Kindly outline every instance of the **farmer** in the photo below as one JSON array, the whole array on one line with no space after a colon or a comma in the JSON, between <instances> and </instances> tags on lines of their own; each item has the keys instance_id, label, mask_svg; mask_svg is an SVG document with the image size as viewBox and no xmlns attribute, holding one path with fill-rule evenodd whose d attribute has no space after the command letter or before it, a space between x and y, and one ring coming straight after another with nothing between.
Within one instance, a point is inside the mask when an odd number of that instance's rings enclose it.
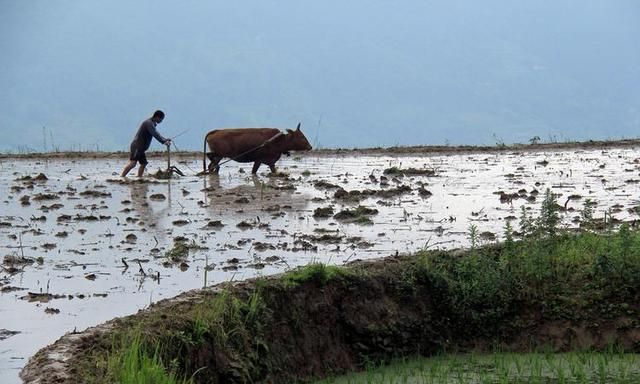
<instances>
[{"instance_id":1,"label":"farmer","mask_svg":"<svg viewBox=\"0 0 640 384\"><path fill-rule=\"evenodd\" d=\"M130 155L128 164L125 167L122 172L121 177L125 177L136 165L138 161L140 164L137 174L138 177L142 177L146 166L148 162L146 158L145 152L149 147L154 136L158 141L167 146L171 145L171 140L167 139L160 135L156 129L156 126L163 121L165 114L160 109L154 112L152 117L142 122L130 146Z\"/></svg>"}]
</instances>

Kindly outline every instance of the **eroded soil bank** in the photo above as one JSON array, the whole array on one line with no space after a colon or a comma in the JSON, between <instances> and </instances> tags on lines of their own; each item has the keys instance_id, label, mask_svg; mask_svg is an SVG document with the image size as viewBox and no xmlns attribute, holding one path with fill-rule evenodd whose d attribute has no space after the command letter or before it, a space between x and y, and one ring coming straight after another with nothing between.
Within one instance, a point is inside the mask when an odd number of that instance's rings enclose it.
<instances>
[{"instance_id":1,"label":"eroded soil bank","mask_svg":"<svg viewBox=\"0 0 640 384\"><path fill-rule=\"evenodd\" d=\"M511 351L601 349L614 344L627 351L638 352L640 348L638 281L633 277L620 280L599 269L597 257L585 264L595 268L589 273L563 276L564 267L554 267L541 281L532 276L524 289L515 281L502 281L507 274L491 276L491 270L502 269L512 275L518 275L516 263L504 266L505 249L501 246L487 249L480 255L474 252L423 252L416 255L391 257L376 261L356 262L345 268L316 264L282 275L219 285L208 289L191 291L157 303L135 315L114 320L81 333L68 334L33 357L21 374L26 383L112 382L107 357L112 348L135 332L141 334L148 351L155 351L181 374L199 383L265 382L270 383L299 382L360 368L364 363L411 355L429 355L439 352L499 349ZM460 282L476 284L471 289Z\"/></svg>"}]
</instances>

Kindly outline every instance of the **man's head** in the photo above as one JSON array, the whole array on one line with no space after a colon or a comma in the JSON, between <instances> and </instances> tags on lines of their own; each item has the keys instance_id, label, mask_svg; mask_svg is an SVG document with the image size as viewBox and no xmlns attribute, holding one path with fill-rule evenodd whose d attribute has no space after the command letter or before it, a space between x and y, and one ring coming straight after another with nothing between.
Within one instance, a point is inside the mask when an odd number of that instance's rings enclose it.
<instances>
[{"instance_id":1,"label":"man's head","mask_svg":"<svg viewBox=\"0 0 640 384\"><path fill-rule=\"evenodd\" d=\"M152 118L152 120L156 123L161 123L163 120L165 116L164 112L160 110L156 110L153 115Z\"/></svg>"}]
</instances>

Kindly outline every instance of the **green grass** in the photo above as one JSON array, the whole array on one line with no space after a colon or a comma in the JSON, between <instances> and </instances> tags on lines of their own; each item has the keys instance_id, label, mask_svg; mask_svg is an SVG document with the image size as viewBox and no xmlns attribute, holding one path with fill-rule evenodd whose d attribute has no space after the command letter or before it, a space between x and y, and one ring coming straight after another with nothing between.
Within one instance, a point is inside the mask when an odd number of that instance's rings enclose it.
<instances>
[{"instance_id":1,"label":"green grass","mask_svg":"<svg viewBox=\"0 0 640 384\"><path fill-rule=\"evenodd\" d=\"M258 336L261 318L265 307L258 284L256 290L247 297L238 297L225 288L214 296L206 299L187 313L174 314L174 324L168 328L158 328L161 319L152 318L138 324L132 330L126 330L115 335L107 356L96 356L94 365L106 368L105 378L86 379L90 382L144 383L157 384L185 384L193 382L193 376L207 374L208 366L194 366L198 363L189 360L189 352L208 345L216 349L238 352L237 356L243 363L244 369L238 371L239 378L247 382L253 374L254 362L257 358L257 350L263 346ZM181 374L189 378L181 378Z\"/></svg>"},{"instance_id":2,"label":"green grass","mask_svg":"<svg viewBox=\"0 0 640 384\"><path fill-rule=\"evenodd\" d=\"M380 384L403 383L445 384L462 383L611 383L640 383L640 355L636 354L581 352L556 354L546 353L537 353L519 354L507 353L444 355L428 358L417 358L396 361L389 365L378 367L370 366L362 372L317 381L316 384Z\"/></svg>"},{"instance_id":3,"label":"green grass","mask_svg":"<svg viewBox=\"0 0 640 384\"><path fill-rule=\"evenodd\" d=\"M168 370L163 363L158 350L152 353L146 352L139 334L128 340L126 345L124 344L109 356L108 365L108 376L115 382L122 384L185 384L192 383L192 380L179 378L175 371Z\"/></svg>"},{"instance_id":4,"label":"green grass","mask_svg":"<svg viewBox=\"0 0 640 384\"><path fill-rule=\"evenodd\" d=\"M314 281L320 284L324 284L330 280L342 276L346 276L350 274L349 270L343 267L333 266L315 262L286 273L282 279L284 286L289 287L297 286L310 281Z\"/></svg>"}]
</instances>

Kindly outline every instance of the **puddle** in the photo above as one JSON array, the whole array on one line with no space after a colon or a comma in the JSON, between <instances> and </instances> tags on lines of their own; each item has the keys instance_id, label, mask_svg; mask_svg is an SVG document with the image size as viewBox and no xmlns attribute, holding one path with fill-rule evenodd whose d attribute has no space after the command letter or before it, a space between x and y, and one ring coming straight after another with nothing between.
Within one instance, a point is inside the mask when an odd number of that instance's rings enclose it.
<instances>
[{"instance_id":1,"label":"puddle","mask_svg":"<svg viewBox=\"0 0 640 384\"><path fill-rule=\"evenodd\" d=\"M595 217L603 217L607 209L618 221L638 220L640 172L639 151L625 149L463 154L428 156L326 155L289 158L280 162L277 177L249 175L250 167L229 163L218 176L192 177L201 167L201 157L186 158L177 166L188 175L170 180L122 181L117 175L125 161L117 159L0 160L0 258L3 262L0 277L0 383L18 382L18 371L34 352L67 332L83 329L114 317L133 313L150 303L195 288L216 283L281 272L314 261L334 264L424 249L467 247L470 224L477 225L480 242L500 241L507 219L516 228L522 205L534 214L548 187L557 195L565 225L575 227L584 203L592 201ZM163 165L161 160L151 160L151 170Z\"/></svg>"}]
</instances>

